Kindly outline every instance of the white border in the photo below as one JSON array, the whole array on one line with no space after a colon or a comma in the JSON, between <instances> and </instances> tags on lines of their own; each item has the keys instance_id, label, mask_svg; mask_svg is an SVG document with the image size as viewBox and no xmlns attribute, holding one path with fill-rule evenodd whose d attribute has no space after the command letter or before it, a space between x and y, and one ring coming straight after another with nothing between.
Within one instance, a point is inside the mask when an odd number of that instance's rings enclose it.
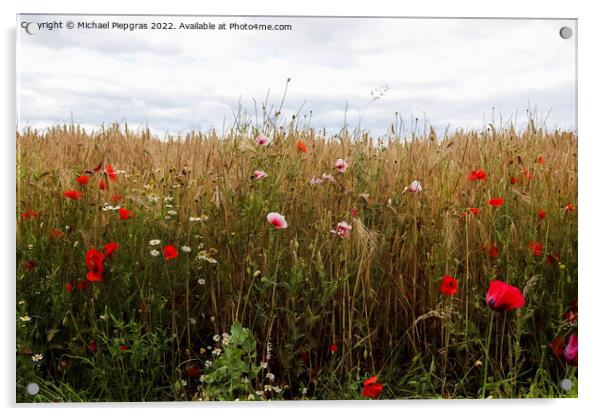
<instances>
[{"instance_id":1,"label":"white border","mask_svg":"<svg viewBox=\"0 0 602 416\"><path fill-rule=\"evenodd\" d=\"M3 38L2 75L3 106L2 119L3 123L1 193L4 202L1 228L4 232L0 249L4 269L0 302L4 333L0 345L2 406L9 407L8 414L21 411L49 414L103 414L116 408L127 407L127 411L144 412L144 416L165 414L167 410L176 406L178 414L237 412L248 414L283 414L332 413L366 414L430 412L445 416L454 414L505 415L528 410L548 415L563 414L590 414L601 394L599 347L602 346L598 318L602 312L597 308L602 291L600 266L597 262L600 236L600 174L602 130L600 123L602 119L600 79L602 72L599 49L602 36L602 16L596 11L594 2L505 0L500 2L424 0L407 3L379 0L355 2L345 1L306 0L293 2L284 0L241 0L225 2L204 2L200 4L182 0L147 1L126 3L122 0L106 0L95 2L56 0L50 2L42 0L20 1L6 0L0 3ZM353 402L306 402L261 404L171 403L116 405L108 404L85 406L66 405L38 407L14 405L14 360L15 192L15 150L14 139L15 117L15 24L17 12L43 13L245 14L292 15L376 15L466 17L525 17L578 18L579 55L579 106L578 123L580 139L579 148L579 262L581 351L579 381L579 400L439 401Z\"/></svg>"}]
</instances>

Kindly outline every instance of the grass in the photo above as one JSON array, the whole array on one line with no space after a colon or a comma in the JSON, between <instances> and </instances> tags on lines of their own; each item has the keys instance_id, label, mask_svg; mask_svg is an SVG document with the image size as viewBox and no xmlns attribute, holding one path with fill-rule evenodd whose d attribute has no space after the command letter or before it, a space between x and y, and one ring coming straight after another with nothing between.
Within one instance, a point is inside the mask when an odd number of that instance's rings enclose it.
<instances>
[{"instance_id":1,"label":"grass","mask_svg":"<svg viewBox=\"0 0 602 416\"><path fill-rule=\"evenodd\" d=\"M312 399L360 399L364 380L376 374L384 389L379 398L577 397L577 369L555 357L549 343L556 337L576 333L576 324L563 316L577 295L577 212L565 208L577 201L577 137L569 131L547 131L532 124L521 133L512 128L460 131L438 138L432 133L412 138L381 140L363 134L353 138L345 130L330 140L314 130L294 127L257 129L243 123L222 135L193 133L161 141L145 130L134 132L116 125L91 134L76 126L55 126L42 132L31 130L17 134L17 401L102 401ZM484 300L489 284L495 278L519 288L527 301L524 307L505 313L491 312ZM92 247L101 250L110 241L120 246L106 262L102 280L78 291L77 284L86 280L85 253ZM453 276L460 282L455 296L444 296L439 289L444 275ZM265 218L270 211L284 214L289 227L278 231ZM353 226L348 239L330 233L341 220ZM33 379L42 387L39 395L27 397L23 387ZM180 256L166 261L161 252L166 245L176 246ZM273 139L269 146L257 146L253 140L261 131ZM124 221L112 207L119 205L132 211L134 217ZM335 180L312 186L309 179L330 173ZM83 192L83 198L73 201L62 194L69 188ZM486 180L468 180L471 170L484 169ZM421 181L423 191L415 194L405 189L415 180ZM333 167L338 157L350 163L343 174ZM103 170L110 163L118 172L113 182ZM568 377L575 387L565 392L557 384ZM530 242L542 243L542 255L533 255ZM83 187L74 178L87 173L91 181ZM504 198L502 207L489 206L490 198ZM309 147L305 154L296 150L299 139ZM267 172L267 178L253 179L255 169ZM497 257L487 255L493 245L500 251ZM101 178L108 186L104 191L97 188ZM43 353L43 360L32 362L35 353ZM466 210L479 207L477 216ZM40 214L22 217L29 210Z\"/></svg>"}]
</instances>

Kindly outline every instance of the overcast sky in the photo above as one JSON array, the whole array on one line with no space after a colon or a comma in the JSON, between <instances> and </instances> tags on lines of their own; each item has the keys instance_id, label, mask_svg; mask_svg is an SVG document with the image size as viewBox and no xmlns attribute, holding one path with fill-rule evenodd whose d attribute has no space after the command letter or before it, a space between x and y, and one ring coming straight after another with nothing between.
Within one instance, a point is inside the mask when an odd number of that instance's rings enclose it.
<instances>
[{"instance_id":1,"label":"overcast sky","mask_svg":"<svg viewBox=\"0 0 602 416\"><path fill-rule=\"evenodd\" d=\"M425 118L440 132L447 128L481 128L495 107L496 121L517 117L519 125L524 125L528 106L545 116L547 127L575 128L575 71L576 35L566 41L559 36L561 26L575 27L574 20L523 20L286 18L61 16L23 15L22 22L70 21L141 23L171 22L175 25L198 22L229 23L291 24L291 31L174 30L124 30L42 29L30 36L20 25L17 29L17 109L19 127L42 127L71 120L90 128L113 122L127 122L131 127L148 126L158 134L215 128L221 133L223 124L230 125L239 103L253 118L255 113L254 99L260 104L270 90L270 104L279 107L287 78L291 78L282 114L289 119L302 105L301 116L308 120L311 110L311 126L335 133L343 126L346 106L348 126L367 128L375 135L384 135L398 112L408 125L414 117ZM371 91L386 85L388 89L379 100L371 101Z\"/></svg>"}]
</instances>

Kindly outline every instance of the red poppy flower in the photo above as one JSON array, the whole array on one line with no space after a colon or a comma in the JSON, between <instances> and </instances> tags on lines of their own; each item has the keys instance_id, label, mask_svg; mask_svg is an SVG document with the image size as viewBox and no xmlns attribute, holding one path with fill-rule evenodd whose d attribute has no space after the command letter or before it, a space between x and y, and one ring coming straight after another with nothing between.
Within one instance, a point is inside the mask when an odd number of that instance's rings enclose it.
<instances>
[{"instance_id":1,"label":"red poppy flower","mask_svg":"<svg viewBox=\"0 0 602 416\"><path fill-rule=\"evenodd\" d=\"M358 209L354 207L353 209L352 207L351 214L353 218L358 218L360 213Z\"/></svg>"},{"instance_id":2,"label":"red poppy flower","mask_svg":"<svg viewBox=\"0 0 602 416\"><path fill-rule=\"evenodd\" d=\"M564 315L564 319L568 322L576 322L578 319L578 312L577 301L573 300L569 308L565 313Z\"/></svg>"},{"instance_id":3,"label":"red poppy flower","mask_svg":"<svg viewBox=\"0 0 602 416\"><path fill-rule=\"evenodd\" d=\"M21 215L22 218L28 220L26 219L37 218L40 216L40 213L34 210L25 210Z\"/></svg>"},{"instance_id":4,"label":"red poppy flower","mask_svg":"<svg viewBox=\"0 0 602 416\"><path fill-rule=\"evenodd\" d=\"M200 370L195 366L190 366L186 368L184 372L185 376L189 379L199 379L201 375Z\"/></svg>"},{"instance_id":5,"label":"red poppy flower","mask_svg":"<svg viewBox=\"0 0 602 416\"><path fill-rule=\"evenodd\" d=\"M540 207L538 210L538 215L537 213L539 220L541 220L545 219L546 215L546 211L545 213Z\"/></svg>"},{"instance_id":6,"label":"red poppy flower","mask_svg":"<svg viewBox=\"0 0 602 416\"><path fill-rule=\"evenodd\" d=\"M71 282L67 282L65 286L65 288L68 293L72 293L73 291L73 283Z\"/></svg>"},{"instance_id":7,"label":"red poppy flower","mask_svg":"<svg viewBox=\"0 0 602 416\"><path fill-rule=\"evenodd\" d=\"M104 246L104 250L105 254L107 257L111 257L114 252L119 248L119 244L115 242L109 242Z\"/></svg>"},{"instance_id":8,"label":"red poppy flower","mask_svg":"<svg viewBox=\"0 0 602 416\"><path fill-rule=\"evenodd\" d=\"M575 333L569 337L569 338L563 352L563 357L566 362L571 365L576 366L578 365L578 337Z\"/></svg>"},{"instance_id":9,"label":"red poppy flower","mask_svg":"<svg viewBox=\"0 0 602 416\"><path fill-rule=\"evenodd\" d=\"M383 387L381 383L377 383L378 379L378 376L373 376L364 381L363 384L362 396L371 398L373 399L379 396L382 392Z\"/></svg>"},{"instance_id":10,"label":"red poppy flower","mask_svg":"<svg viewBox=\"0 0 602 416\"><path fill-rule=\"evenodd\" d=\"M565 210L571 212L575 211L575 207L572 203L568 203L565 207Z\"/></svg>"},{"instance_id":11,"label":"red poppy flower","mask_svg":"<svg viewBox=\"0 0 602 416\"><path fill-rule=\"evenodd\" d=\"M558 255L554 253L553 253L546 255L546 259L547 263L552 264L558 262Z\"/></svg>"},{"instance_id":12,"label":"red poppy flower","mask_svg":"<svg viewBox=\"0 0 602 416\"><path fill-rule=\"evenodd\" d=\"M551 349L553 354L556 358L561 359L562 357L563 351L565 346L566 340L564 336L557 336L551 341L550 346Z\"/></svg>"},{"instance_id":13,"label":"red poppy flower","mask_svg":"<svg viewBox=\"0 0 602 416\"><path fill-rule=\"evenodd\" d=\"M488 256L492 258L495 258L499 256L500 252L498 248L495 244L491 244L488 248Z\"/></svg>"},{"instance_id":14,"label":"red poppy flower","mask_svg":"<svg viewBox=\"0 0 602 416\"><path fill-rule=\"evenodd\" d=\"M179 254L176 248L172 245L167 245L166 247L165 245L163 252L165 260L171 260L177 258Z\"/></svg>"},{"instance_id":15,"label":"red poppy flower","mask_svg":"<svg viewBox=\"0 0 602 416\"><path fill-rule=\"evenodd\" d=\"M111 164L108 164L106 167L105 171L111 181L115 181L117 178L117 174L114 170Z\"/></svg>"},{"instance_id":16,"label":"red poppy flower","mask_svg":"<svg viewBox=\"0 0 602 416\"><path fill-rule=\"evenodd\" d=\"M308 149L308 147L305 142L301 140L297 140L296 144L296 148L297 152L302 153L307 153Z\"/></svg>"},{"instance_id":17,"label":"red poppy flower","mask_svg":"<svg viewBox=\"0 0 602 416\"><path fill-rule=\"evenodd\" d=\"M517 184L519 180L515 177L513 176L511 177L510 178L510 183L513 184Z\"/></svg>"},{"instance_id":18,"label":"red poppy flower","mask_svg":"<svg viewBox=\"0 0 602 416\"><path fill-rule=\"evenodd\" d=\"M510 285L498 280L494 280L490 282L488 291L486 295L486 303L491 309L497 312L503 312L510 311L514 309L520 308L524 305L525 301L524 297L518 288Z\"/></svg>"},{"instance_id":19,"label":"red poppy flower","mask_svg":"<svg viewBox=\"0 0 602 416\"><path fill-rule=\"evenodd\" d=\"M121 352L129 350L129 347L127 345L123 345L123 344L118 347L120 351L123 351Z\"/></svg>"},{"instance_id":20,"label":"red poppy flower","mask_svg":"<svg viewBox=\"0 0 602 416\"><path fill-rule=\"evenodd\" d=\"M51 228L50 230L50 234L51 238L59 238L63 236L63 232L59 229Z\"/></svg>"},{"instance_id":21,"label":"red poppy flower","mask_svg":"<svg viewBox=\"0 0 602 416\"><path fill-rule=\"evenodd\" d=\"M477 208L469 207L468 210L469 211L474 215L477 216L479 212L479 208Z\"/></svg>"},{"instance_id":22,"label":"red poppy flower","mask_svg":"<svg viewBox=\"0 0 602 416\"><path fill-rule=\"evenodd\" d=\"M107 187L106 181L103 179L101 179L99 183L99 189L101 190L105 190Z\"/></svg>"},{"instance_id":23,"label":"red poppy flower","mask_svg":"<svg viewBox=\"0 0 602 416\"><path fill-rule=\"evenodd\" d=\"M489 201L489 203L491 206L498 207L502 206L504 202L502 198L491 198Z\"/></svg>"},{"instance_id":24,"label":"red poppy flower","mask_svg":"<svg viewBox=\"0 0 602 416\"><path fill-rule=\"evenodd\" d=\"M337 345L333 343L329 346L329 350L332 354L336 353L337 349L338 349Z\"/></svg>"},{"instance_id":25,"label":"red poppy flower","mask_svg":"<svg viewBox=\"0 0 602 416\"><path fill-rule=\"evenodd\" d=\"M89 271L86 276L87 280L92 282L104 280L102 274L104 270L104 254L100 252L93 248L92 248L85 254L85 260Z\"/></svg>"},{"instance_id":26,"label":"red poppy flower","mask_svg":"<svg viewBox=\"0 0 602 416\"><path fill-rule=\"evenodd\" d=\"M99 172L102 168L102 163L99 163L94 169L95 172Z\"/></svg>"},{"instance_id":27,"label":"red poppy flower","mask_svg":"<svg viewBox=\"0 0 602 416\"><path fill-rule=\"evenodd\" d=\"M457 293L458 283L458 282L454 277L447 275L446 274L443 278L440 288L440 290L442 294L447 296L451 296Z\"/></svg>"},{"instance_id":28,"label":"red poppy flower","mask_svg":"<svg viewBox=\"0 0 602 416\"><path fill-rule=\"evenodd\" d=\"M112 196L111 199L114 202L120 202L122 200L122 196L118 194L116 194Z\"/></svg>"},{"instance_id":29,"label":"red poppy flower","mask_svg":"<svg viewBox=\"0 0 602 416\"><path fill-rule=\"evenodd\" d=\"M97 345L95 340L94 339L90 339L89 343L88 343L87 347L90 352L95 353L97 350Z\"/></svg>"},{"instance_id":30,"label":"red poppy flower","mask_svg":"<svg viewBox=\"0 0 602 416\"><path fill-rule=\"evenodd\" d=\"M472 181L481 180L485 180L487 176L485 171L481 169L479 170L474 170L469 174L468 179Z\"/></svg>"},{"instance_id":31,"label":"red poppy flower","mask_svg":"<svg viewBox=\"0 0 602 416\"><path fill-rule=\"evenodd\" d=\"M122 208L119 209L119 215L121 219L126 220L127 220L134 217L135 216L132 212L127 209L122 207Z\"/></svg>"},{"instance_id":32,"label":"red poppy flower","mask_svg":"<svg viewBox=\"0 0 602 416\"><path fill-rule=\"evenodd\" d=\"M82 185L87 185L89 181L89 176L83 175L82 176L78 176L75 181Z\"/></svg>"},{"instance_id":33,"label":"red poppy flower","mask_svg":"<svg viewBox=\"0 0 602 416\"><path fill-rule=\"evenodd\" d=\"M148 311L148 308L146 303L144 302L140 302L140 312L145 315Z\"/></svg>"},{"instance_id":34,"label":"red poppy flower","mask_svg":"<svg viewBox=\"0 0 602 416\"><path fill-rule=\"evenodd\" d=\"M36 262L32 260L29 260L24 262L24 267L25 267L27 271L31 271L35 269L36 266L37 268L37 264Z\"/></svg>"},{"instance_id":35,"label":"red poppy flower","mask_svg":"<svg viewBox=\"0 0 602 416\"><path fill-rule=\"evenodd\" d=\"M543 156L539 156L536 160L536 163L541 164L543 165L545 162L545 160Z\"/></svg>"},{"instance_id":36,"label":"red poppy flower","mask_svg":"<svg viewBox=\"0 0 602 416\"><path fill-rule=\"evenodd\" d=\"M63 193L64 196L71 199L75 200L79 200L83 195L84 194L75 190L68 190Z\"/></svg>"},{"instance_id":37,"label":"red poppy flower","mask_svg":"<svg viewBox=\"0 0 602 416\"><path fill-rule=\"evenodd\" d=\"M89 284L88 280L79 280L76 285L76 289L81 292L87 288Z\"/></svg>"},{"instance_id":38,"label":"red poppy flower","mask_svg":"<svg viewBox=\"0 0 602 416\"><path fill-rule=\"evenodd\" d=\"M533 177L533 176L529 171L528 169L525 169L523 173L523 175L529 182Z\"/></svg>"},{"instance_id":39,"label":"red poppy flower","mask_svg":"<svg viewBox=\"0 0 602 416\"><path fill-rule=\"evenodd\" d=\"M531 251L534 256L539 257L542 255L543 248L543 244L535 241L530 241L529 243L529 247Z\"/></svg>"}]
</instances>

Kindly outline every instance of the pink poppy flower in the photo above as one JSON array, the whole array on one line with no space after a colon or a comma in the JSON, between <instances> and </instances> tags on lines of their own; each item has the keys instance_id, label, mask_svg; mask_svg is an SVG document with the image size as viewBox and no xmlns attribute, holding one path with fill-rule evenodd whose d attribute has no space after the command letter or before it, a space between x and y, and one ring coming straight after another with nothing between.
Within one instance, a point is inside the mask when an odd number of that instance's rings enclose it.
<instances>
[{"instance_id":1,"label":"pink poppy flower","mask_svg":"<svg viewBox=\"0 0 602 416\"><path fill-rule=\"evenodd\" d=\"M311 180L308 182L312 185L319 185L323 183L324 181L323 179L317 178L314 175Z\"/></svg>"},{"instance_id":2,"label":"pink poppy flower","mask_svg":"<svg viewBox=\"0 0 602 416\"><path fill-rule=\"evenodd\" d=\"M322 178L321 176L322 181L329 181L334 182L334 178L333 176L329 174L323 173Z\"/></svg>"},{"instance_id":3,"label":"pink poppy flower","mask_svg":"<svg viewBox=\"0 0 602 416\"><path fill-rule=\"evenodd\" d=\"M409 191L413 193L417 193L422 192L422 187L420 182L416 180L414 180L410 185L408 189Z\"/></svg>"},{"instance_id":4,"label":"pink poppy flower","mask_svg":"<svg viewBox=\"0 0 602 416\"><path fill-rule=\"evenodd\" d=\"M255 141L256 146L257 145L266 146L270 144L271 140L272 139L268 137L263 135L258 135Z\"/></svg>"},{"instance_id":5,"label":"pink poppy flower","mask_svg":"<svg viewBox=\"0 0 602 416\"><path fill-rule=\"evenodd\" d=\"M255 179L261 179L267 177L267 173L263 171L257 170L253 172Z\"/></svg>"},{"instance_id":6,"label":"pink poppy flower","mask_svg":"<svg viewBox=\"0 0 602 416\"><path fill-rule=\"evenodd\" d=\"M338 223L336 228L335 230L331 230L331 233L335 234L341 237L342 238L348 238L351 230L352 226L347 223L343 221Z\"/></svg>"},{"instance_id":7,"label":"pink poppy flower","mask_svg":"<svg viewBox=\"0 0 602 416\"><path fill-rule=\"evenodd\" d=\"M277 229L283 229L287 228L288 225L286 220L284 216L280 214L275 212L272 212L267 215L267 218L270 224L275 225L273 226Z\"/></svg>"},{"instance_id":8,"label":"pink poppy flower","mask_svg":"<svg viewBox=\"0 0 602 416\"><path fill-rule=\"evenodd\" d=\"M348 166L348 163L344 160L340 158L336 160L335 165L336 169L341 173L344 173L346 170Z\"/></svg>"}]
</instances>

